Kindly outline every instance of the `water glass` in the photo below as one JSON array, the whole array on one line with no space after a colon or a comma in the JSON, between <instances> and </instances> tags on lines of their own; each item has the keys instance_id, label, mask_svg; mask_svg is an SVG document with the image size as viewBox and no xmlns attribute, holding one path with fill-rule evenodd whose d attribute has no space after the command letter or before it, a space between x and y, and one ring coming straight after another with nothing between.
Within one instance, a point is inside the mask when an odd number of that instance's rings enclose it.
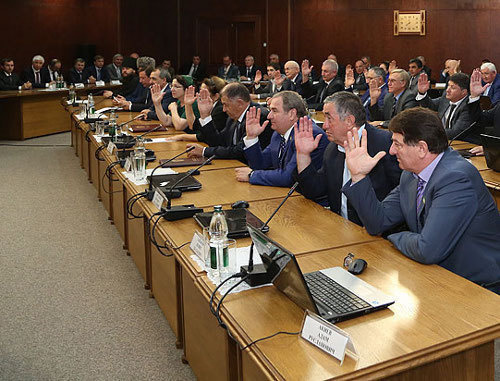
<instances>
[{"instance_id":1,"label":"water glass","mask_svg":"<svg viewBox=\"0 0 500 381\"><path fill-rule=\"evenodd\" d=\"M139 155L139 157L136 157L135 153L131 153L130 158L131 158L133 174L134 174L134 180L137 182L141 182L145 180L146 178L146 159L145 155Z\"/></svg>"}]
</instances>

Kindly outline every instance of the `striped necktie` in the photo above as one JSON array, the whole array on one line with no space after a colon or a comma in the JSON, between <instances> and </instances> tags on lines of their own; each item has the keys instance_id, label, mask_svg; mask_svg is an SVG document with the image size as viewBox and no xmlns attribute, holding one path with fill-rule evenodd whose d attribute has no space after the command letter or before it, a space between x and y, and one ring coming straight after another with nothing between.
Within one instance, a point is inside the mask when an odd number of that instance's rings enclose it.
<instances>
[{"instance_id":1,"label":"striped necktie","mask_svg":"<svg viewBox=\"0 0 500 381\"><path fill-rule=\"evenodd\" d=\"M416 201L416 207L417 215L420 209L420 206L422 202L424 188L425 182L426 184L425 180L424 180L419 177L418 178L417 186Z\"/></svg>"},{"instance_id":2,"label":"striped necktie","mask_svg":"<svg viewBox=\"0 0 500 381\"><path fill-rule=\"evenodd\" d=\"M283 168L285 154L286 142L285 138L282 135L281 137L278 156L279 160L279 164L280 168Z\"/></svg>"}]
</instances>

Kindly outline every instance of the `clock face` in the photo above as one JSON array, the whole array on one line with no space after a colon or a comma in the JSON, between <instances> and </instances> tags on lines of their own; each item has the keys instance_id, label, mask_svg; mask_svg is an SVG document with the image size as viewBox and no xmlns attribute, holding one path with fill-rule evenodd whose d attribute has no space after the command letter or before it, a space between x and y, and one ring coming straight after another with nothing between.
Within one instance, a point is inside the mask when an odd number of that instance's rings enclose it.
<instances>
[{"instance_id":1,"label":"clock face","mask_svg":"<svg viewBox=\"0 0 500 381\"><path fill-rule=\"evenodd\" d=\"M400 34L401 33L412 33L420 32L421 26L421 15L419 14L401 14L400 12L399 16L398 25Z\"/></svg>"}]
</instances>

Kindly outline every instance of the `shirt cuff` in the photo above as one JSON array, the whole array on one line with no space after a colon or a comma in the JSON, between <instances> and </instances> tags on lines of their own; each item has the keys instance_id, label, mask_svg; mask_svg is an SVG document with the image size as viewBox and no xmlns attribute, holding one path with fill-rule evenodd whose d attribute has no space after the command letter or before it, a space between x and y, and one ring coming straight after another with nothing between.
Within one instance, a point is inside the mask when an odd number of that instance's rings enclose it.
<instances>
[{"instance_id":1,"label":"shirt cuff","mask_svg":"<svg viewBox=\"0 0 500 381\"><path fill-rule=\"evenodd\" d=\"M260 88L260 83L256 83L255 85L254 83L254 88L256 89Z\"/></svg>"},{"instance_id":2,"label":"shirt cuff","mask_svg":"<svg viewBox=\"0 0 500 381\"><path fill-rule=\"evenodd\" d=\"M422 100L423 99L427 96L427 92L424 94L417 93L415 100L418 101Z\"/></svg>"},{"instance_id":3,"label":"shirt cuff","mask_svg":"<svg viewBox=\"0 0 500 381\"><path fill-rule=\"evenodd\" d=\"M243 139L245 146L245 148L248 148L257 143L258 143L259 140L258 137L256 138L249 139L245 136Z\"/></svg>"},{"instance_id":4,"label":"shirt cuff","mask_svg":"<svg viewBox=\"0 0 500 381\"><path fill-rule=\"evenodd\" d=\"M203 147L202 154L203 157L205 157L205 149L208 147Z\"/></svg>"},{"instance_id":5,"label":"shirt cuff","mask_svg":"<svg viewBox=\"0 0 500 381\"><path fill-rule=\"evenodd\" d=\"M207 124L212 121L212 118L210 114L209 116L205 118L201 118L199 119L201 126L205 126Z\"/></svg>"},{"instance_id":6,"label":"shirt cuff","mask_svg":"<svg viewBox=\"0 0 500 381\"><path fill-rule=\"evenodd\" d=\"M477 97L469 97L468 103L473 103L479 100L480 98L480 96L475 96Z\"/></svg>"}]
</instances>

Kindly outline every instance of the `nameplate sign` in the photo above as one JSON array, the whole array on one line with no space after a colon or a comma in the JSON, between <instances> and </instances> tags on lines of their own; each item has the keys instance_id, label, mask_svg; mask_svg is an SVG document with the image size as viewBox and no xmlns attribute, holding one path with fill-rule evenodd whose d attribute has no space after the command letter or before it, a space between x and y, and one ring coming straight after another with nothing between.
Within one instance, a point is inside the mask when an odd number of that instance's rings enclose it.
<instances>
[{"instance_id":1,"label":"nameplate sign","mask_svg":"<svg viewBox=\"0 0 500 381\"><path fill-rule=\"evenodd\" d=\"M119 81L121 80L111 80L110 83L111 81L111 85L120 85L123 84Z\"/></svg>"},{"instance_id":2,"label":"nameplate sign","mask_svg":"<svg viewBox=\"0 0 500 381\"><path fill-rule=\"evenodd\" d=\"M202 234L196 231L195 230L190 246L191 250L195 253L195 255L203 261L205 261L205 256L209 249L208 242L207 244L206 240Z\"/></svg>"},{"instance_id":3,"label":"nameplate sign","mask_svg":"<svg viewBox=\"0 0 500 381\"><path fill-rule=\"evenodd\" d=\"M314 313L306 310L301 331L301 337L315 346L339 360L342 366L346 354L350 357L357 359L358 357L352 341L347 333Z\"/></svg>"},{"instance_id":4,"label":"nameplate sign","mask_svg":"<svg viewBox=\"0 0 500 381\"><path fill-rule=\"evenodd\" d=\"M168 203L168 200L164 193L161 190L157 189L156 189L154 194L153 197L152 202L160 212L163 205L163 204L166 200Z\"/></svg>"},{"instance_id":5,"label":"nameplate sign","mask_svg":"<svg viewBox=\"0 0 500 381\"><path fill-rule=\"evenodd\" d=\"M96 81L95 84L96 87L100 87L105 86L105 82L103 81Z\"/></svg>"},{"instance_id":6,"label":"nameplate sign","mask_svg":"<svg viewBox=\"0 0 500 381\"><path fill-rule=\"evenodd\" d=\"M125 161L124 167L125 171L129 172L131 171L131 167L132 163L130 157L127 157Z\"/></svg>"},{"instance_id":7,"label":"nameplate sign","mask_svg":"<svg viewBox=\"0 0 500 381\"><path fill-rule=\"evenodd\" d=\"M75 88L84 88L84 84L82 83L75 83Z\"/></svg>"},{"instance_id":8,"label":"nameplate sign","mask_svg":"<svg viewBox=\"0 0 500 381\"><path fill-rule=\"evenodd\" d=\"M117 147L116 146L113 142L109 142L107 146L107 150L109 154L113 154L113 150Z\"/></svg>"}]
</instances>

